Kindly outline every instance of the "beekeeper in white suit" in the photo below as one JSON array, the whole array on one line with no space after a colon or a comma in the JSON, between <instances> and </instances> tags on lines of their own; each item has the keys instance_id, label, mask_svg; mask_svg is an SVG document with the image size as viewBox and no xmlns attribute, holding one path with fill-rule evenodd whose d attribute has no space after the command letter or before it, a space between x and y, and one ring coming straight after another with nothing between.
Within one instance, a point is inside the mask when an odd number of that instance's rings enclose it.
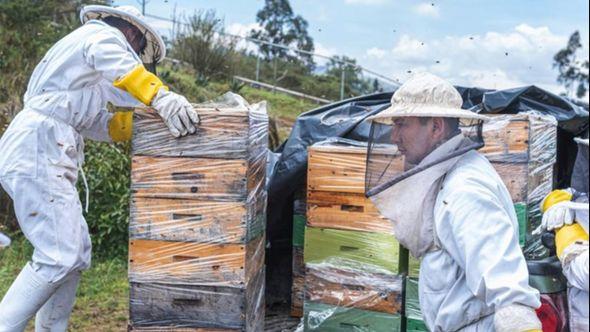
<instances>
[{"instance_id":1,"label":"beekeeper in white suit","mask_svg":"<svg viewBox=\"0 0 590 332\"><path fill-rule=\"evenodd\" d=\"M510 195L502 181L486 158L475 151L484 145L480 130L485 117L462 109L462 97L451 84L431 74L423 73L412 77L393 94L391 107L372 117L371 137L369 142L366 180L367 194L376 205L380 212L392 222L396 237L414 256L421 259L419 279L419 300L425 323L430 331L511 331L541 331L541 323L534 310L540 306L540 294L528 285L528 273L526 263L518 243L518 223Z\"/></svg>"},{"instance_id":2,"label":"beekeeper in white suit","mask_svg":"<svg viewBox=\"0 0 590 332\"><path fill-rule=\"evenodd\" d=\"M544 211L541 229L555 232L556 253L562 264L563 272L568 282L569 325L572 332L588 332L590 327L589 302L589 214L588 185L589 176L588 169L588 159L589 139L576 139L579 146L572 182L572 188L564 190L555 190L546 197L541 204L541 211Z\"/></svg>"},{"instance_id":3,"label":"beekeeper in white suit","mask_svg":"<svg viewBox=\"0 0 590 332\"><path fill-rule=\"evenodd\" d=\"M24 108L14 119L0 140L0 183L13 200L17 219L24 234L34 247L33 259L26 264L0 303L0 331L22 331L32 316L36 314L35 325L36 331L65 331L73 305L81 271L90 267L91 243L75 185L83 159L83 137L104 141L118 141L130 139L132 127L132 113L109 113L106 109L107 102L122 106L132 106L141 103L152 106L161 116L173 135L178 136L194 133L199 122L198 116L184 97L169 91L155 75L145 69L143 63L154 67L165 55L165 46L159 34L147 24L137 9L132 7L85 6L80 14L83 25L60 40L48 51L31 76L24 99Z\"/></svg>"}]
</instances>

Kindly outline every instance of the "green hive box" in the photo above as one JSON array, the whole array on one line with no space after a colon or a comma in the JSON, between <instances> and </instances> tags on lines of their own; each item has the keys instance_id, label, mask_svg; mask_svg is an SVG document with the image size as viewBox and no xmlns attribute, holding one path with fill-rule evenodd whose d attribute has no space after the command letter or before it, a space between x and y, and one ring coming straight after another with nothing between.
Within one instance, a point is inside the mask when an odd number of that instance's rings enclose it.
<instances>
[{"instance_id":1,"label":"green hive box","mask_svg":"<svg viewBox=\"0 0 590 332\"><path fill-rule=\"evenodd\" d=\"M428 330L422 319L422 314L420 308L419 302L418 283L418 279L414 278L406 278L405 287L405 304L406 326L406 332L427 332Z\"/></svg>"},{"instance_id":2,"label":"green hive box","mask_svg":"<svg viewBox=\"0 0 590 332\"><path fill-rule=\"evenodd\" d=\"M382 313L345 307L332 306L314 302L306 301L304 305L304 323L305 331L339 332L342 331L367 332L396 332L401 331L401 316Z\"/></svg>"},{"instance_id":3,"label":"green hive box","mask_svg":"<svg viewBox=\"0 0 590 332\"><path fill-rule=\"evenodd\" d=\"M300 215L297 214L293 215L293 235L292 242L293 246L298 247L303 247L304 243L304 238L306 219L305 215Z\"/></svg>"},{"instance_id":4,"label":"green hive box","mask_svg":"<svg viewBox=\"0 0 590 332\"><path fill-rule=\"evenodd\" d=\"M352 261L356 261L362 264L366 264L383 269L395 274L398 274L399 252L399 244L393 235L381 233L375 233L306 227L305 233L304 256L305 263L317 263L331 259L340 258Z\"/></svg>"}]
</instances>

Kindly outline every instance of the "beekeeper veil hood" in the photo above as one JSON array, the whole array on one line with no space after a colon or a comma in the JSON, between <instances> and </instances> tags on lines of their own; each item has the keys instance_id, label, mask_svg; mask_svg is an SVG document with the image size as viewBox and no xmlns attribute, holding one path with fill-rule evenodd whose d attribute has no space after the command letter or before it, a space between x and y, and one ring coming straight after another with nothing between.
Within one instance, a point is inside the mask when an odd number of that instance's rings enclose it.
<instances>
[{"instance_id":1,"label":"beekeeper veil hood","mask_svg":"<svg viewBox=\"0 0 590 332\"><path fill-rule=\"evenodd\" d=\"M152 68L164 58L166 54L166 49L165 44L159 33L146 22L145 18L138 9L132 6L123 6L113 7L98 5L89 5L82 8L80 15L80 19L83 24L90 20L102 20L108 17L116 17L124 20L141 31L144 35L146 43L145 47L139 56L144 64L148 68Z\"/></svg>"},{"instance_id":2,"label":"beekeeper veil hood","mask_svg":"<svg viewBox=\"0 0 590 332\"><path fill-rule=\"evenodd\" d=\"M389 108L371 118L371 129L367 155L366 180L366 194L375 204L383 216L393 222L397 239L417 257L420 257L433 246L432 223L434 204L438 190L437 185L463 154L483 146L482 125L487 118L474 112L461 109L462 99L457 90L448 82L432 74L422 73L414 76L401 86L394 94Z\"/></svg>"}]
</instances>

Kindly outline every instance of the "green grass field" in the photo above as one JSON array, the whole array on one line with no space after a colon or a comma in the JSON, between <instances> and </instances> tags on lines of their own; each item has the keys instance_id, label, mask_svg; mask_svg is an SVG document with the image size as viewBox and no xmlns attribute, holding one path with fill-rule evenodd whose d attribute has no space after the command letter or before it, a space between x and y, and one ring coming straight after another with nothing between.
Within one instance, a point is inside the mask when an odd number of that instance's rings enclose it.
<instances>
[{"instance_id":1,"label":"green grass field","mask_svg":"<svg viewBox=\"0 0 590 332\"><path fill-rule=\"evenodd\" d=\"M69 331L123 331L127 330L128 310L128 296L127 265L125 259L116 258L111 260L93 262L91 268L83 273L82 279L78 288L76 301L69 326ZM11 246L0 250L0 297L3 297L14 279L31 256L33 247L22 237L17 237ZM32 320L26 331L34 331Z\"/></svg>"}]
</instances>

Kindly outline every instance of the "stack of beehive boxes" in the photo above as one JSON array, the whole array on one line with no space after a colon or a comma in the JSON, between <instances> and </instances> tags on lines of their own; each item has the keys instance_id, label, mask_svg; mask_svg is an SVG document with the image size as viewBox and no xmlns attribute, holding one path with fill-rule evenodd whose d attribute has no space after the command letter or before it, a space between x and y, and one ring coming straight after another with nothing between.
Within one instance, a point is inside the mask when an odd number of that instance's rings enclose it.
<instances>
[{"instance_id":1,"label":"stack of beehive boxes","mask_svg":"<svg viewBox=\"0 0 590 332\"><path fill-rule=\"evenodd\" d=\"M336 331L349 329L367 331L398 331L401 326L402 294L402 277L398 273L398 261L399 245L393 234L391 223L380 215L375 207L364 195L365 182L366 147L334 145L309 147L307 186L307 222L304 247L305 280L304 322L306 330Z\"/></svg>"},{"instance_id":2,"label":"stack of beehive boxes","mask_svg":"<svg viewBox=\"0 0 590 332\"><path fill-rule=\"evenodd\" d=\"M533 112L510 115L491 115L488 123L484 124L483 132L485 147L480 150L490 161L506 185L513 200L519 221L520 245L534 257L534 252L543 250L538 237L533 237L531 233L539 224L541 219L540 202L552 190L553 168L556 161L557 145L557 123L553 117Z\"/></svg>"},{"instance_id":3,"label":"stack of beehive boxes","mask_svg":"<svg viewBox=\"0 0 590 332\"><path fill-rule=\"evenodd\" d=\"M239 95L228 93L219 102L194 105L201 119L197 133L178 139L173 138L160 118L153 110L145 109L136 110L134 130L132 168L132 193L129 252L130 304L130 330L173 330L180 329L238 331L261 331L264 323L264 239L266 201L265 178L268 119L264 103L249 106Z\"/></svg>"},{"instance_id":4,"label":"stack of beehive boxes","mask_svg":"<svg viewBox=\"0 0 590 332\"><path fill-rule=\"evenodd\" d=\"M483 131L485 146L478 151L488 158L508 189L514 204L519 224L520 243L526 255L534 257L542 254L545 250L541 244L539 237L532 236L532 231L539 225L541 215L539 208L540 202L552 190L553 168L556 159L557 131L556 122L553 117L532 112L512 115L490 115L490 121L484 124ZM407 278L406 283L406 302L405 312L408 318L407 323L407 331L427 331L421 319L421 314L418 297L418 278ZM417 276L416 272L409 275Z\"/></svg>"}]
</instances>

